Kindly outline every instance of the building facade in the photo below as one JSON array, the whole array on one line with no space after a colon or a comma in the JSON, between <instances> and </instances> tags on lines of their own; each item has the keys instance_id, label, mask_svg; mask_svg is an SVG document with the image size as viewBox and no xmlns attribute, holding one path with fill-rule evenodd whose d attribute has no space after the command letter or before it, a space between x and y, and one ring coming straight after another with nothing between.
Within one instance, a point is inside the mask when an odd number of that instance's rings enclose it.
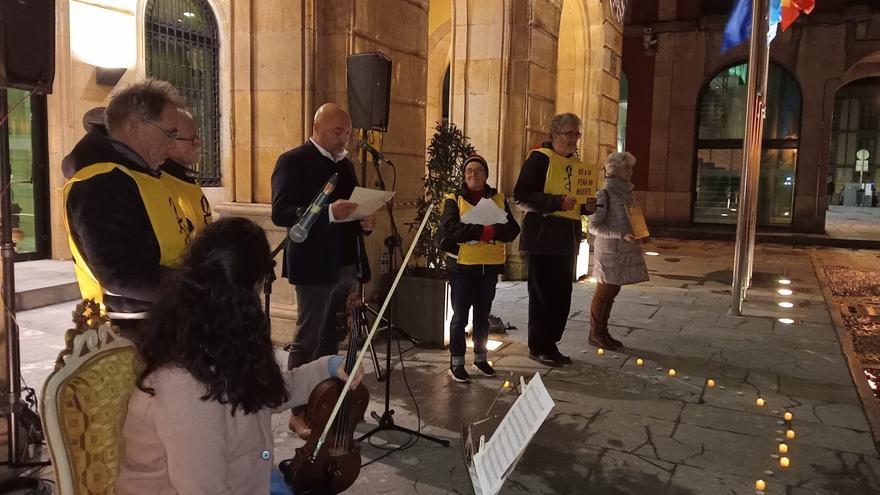
<instances>
[{"instance_id":1,"label":"building facade","mask_svg":"<svg viewBox=\"0 0 880 495\"><path fill-rule=\"evenodd\" d=\"M147 76L170 80L182 90L206 138L205 153L197 171L217 214L248 216L266 228L272 242L280 242L285 233L269 221L270 179L277 155L307 140L315 108L329 100L346 106L346 56L356 53L381 51L393 61L389 131L368 136L396 165L396 217L406 239L414 233L403 225L414 221L414 200L422 194L426 147L436 121L454 122L490 162L490 183L510 195L521 164L530 148L546 139L546 129L553 114L570 110L585 119L580 153L584 160L594 162L616 148L623 30L621 0L60 0L56 4L56 78L51 96L31 98L28 110L43 120L22 118L17 133L32 136L31 154L43 160L22 158L22 170L30 165L35 200L27 205L35 221L22 224L21 250L30 249L33 257L70 258L62 220L60 161L84 133L82 117L90 108L106 105L113 90ZM296 305L287 281L278 281L273 292L272 314L282 341L292 328ZM379 214L379 228L367 241L372 266L376 267L390 229L388 219ZM376 172L368 166L364 184L374 186ZM514 256L511 272L523 271ZM24 205L27 191L14 191ZM380 169L389 185L392 171Z\"/></svg>"},{"instance_id":2,"label":"building facade","mask_svg":"<svg viewBox=\"0 0 880 495\"><path fill-rule=\"evenodd\" d=\"M632 3L626 21L622 67L628 84L626 147L641 160L633 178L644 202L646 215L651 223L678 226L732 224L736 222L745 110L747 43L721 54L722 32L733 1L645 0ZM779 33L771 44L768 95L760 176L758 226L781 228L796 232L824 232L828 185L835 190L831 201L838 201L842 189L876 181L878 168L870 161L861 181L855 170L856 151L868 147L875 158L878 121L877 105L869 95L876 95L880 50L880 6L869 0L822 0L810 15L802 15L785 33Z\"/></svg>"}]
</instances>

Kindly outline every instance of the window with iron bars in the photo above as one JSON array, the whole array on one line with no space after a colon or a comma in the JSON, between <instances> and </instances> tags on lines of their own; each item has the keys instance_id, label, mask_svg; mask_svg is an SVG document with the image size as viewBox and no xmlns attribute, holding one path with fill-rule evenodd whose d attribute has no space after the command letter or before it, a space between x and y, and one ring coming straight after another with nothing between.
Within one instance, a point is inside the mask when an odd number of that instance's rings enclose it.
<instances>
[{"instance_id":1,"label":"window with iron bars","mask_svg":"<svg viewBox=\"0 0 880 495\"><path fill-rule=\"evenodd\" d=\"M217 22L211 9L206 0L150 0L146 6L145 21L146 73L149 77L168 81L176 86L185 100L204 139L203 152L200 162L195 166L196 180L201 186L221 186L219 119L219 42Z\"/></svg>"}]
</instances>

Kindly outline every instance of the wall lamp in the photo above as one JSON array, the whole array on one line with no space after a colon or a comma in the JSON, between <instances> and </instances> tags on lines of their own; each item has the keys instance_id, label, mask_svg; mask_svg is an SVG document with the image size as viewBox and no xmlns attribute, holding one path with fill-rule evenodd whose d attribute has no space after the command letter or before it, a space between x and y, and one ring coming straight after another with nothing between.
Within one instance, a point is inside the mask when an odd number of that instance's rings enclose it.
<instances>
[{"instance_id":1,"label":"wall lamp","mask_svg":"<svg viewBox=\"0 0 880 495\"><path fill-rule=\"evenodd\" d=\"M97 84L108 86L116 86L123 76L127 69L128 68L110 68L97 66L96 69L96 80Z\"/></svg>"}]
</instances>

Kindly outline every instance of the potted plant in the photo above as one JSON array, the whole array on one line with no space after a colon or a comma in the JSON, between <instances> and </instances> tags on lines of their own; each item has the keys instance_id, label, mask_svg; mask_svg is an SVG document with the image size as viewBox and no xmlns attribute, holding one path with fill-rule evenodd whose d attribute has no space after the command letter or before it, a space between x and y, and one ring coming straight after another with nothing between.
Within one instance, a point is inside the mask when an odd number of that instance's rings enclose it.
<instances>
[{"instance_id":1,"label":"potted plant","mask_svg":"<svg viewBox=\"0 0 880 495\"><path fill-rule=\"evenodd\" d=\"M440 248L436 238L439 234L441 208L445 195L457 191L462 185L462 166L466 158L476 151L460 129L455 124L438 122L435 127L435 132L427 149L428 154L423 194L417 201L417 210L414 221L410 226L411 231L416 229L430 205L434 205L422 236L417 240L412 264L408 274L402 278L398 288L398 321L402 329L424 345L442 347L448 343L448 325L451 315L445 269L445 254Z\"/></svg>"}]
</instances>

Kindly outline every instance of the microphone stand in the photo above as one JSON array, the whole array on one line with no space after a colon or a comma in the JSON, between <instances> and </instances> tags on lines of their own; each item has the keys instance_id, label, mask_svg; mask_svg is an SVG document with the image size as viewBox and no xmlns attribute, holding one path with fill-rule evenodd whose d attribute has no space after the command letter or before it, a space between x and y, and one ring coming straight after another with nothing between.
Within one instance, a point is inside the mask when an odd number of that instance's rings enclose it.
<instances>
[{"instance_id":1,"label":"microphone stand","mask_svg":"<svg viewBox=\"0 0 880 495\"><path fill-rule=\"evenodd\" d=\"M395 326L394 322L397 311L397 297L395 293L391 297L391 310L387 321L386 334L385 392L384 411L380 416L376 411L371 411L371 416L378 424L371 430L361 436L356 440L359 442L381 431L389 430L402 432L449 447L449 441L444 439L432 436L404 427L395 424L393 417L394 410L390 408L391 384L391 376L392 366L391 361L393 332L396 331L407 337L413 344L418 345L416 340ZM389 273L397 272L396 261L396 255L399 251L401 263L405 261L406 257L403 253L402 244L393 213L393 201L389 201L386 206L392 233L385 241L389 257ZM369 147L364 147L362 169L365 173L367 150L373 154L373 164L376 170L378 186L384 191L386 187L379 168L378 156ZM363 129L364 141L365 143L367 131ZM378 313L366 307L378 317ZM392 165L391 160L383 160Z\"/></svg>"},{"instance_id":2,"label":"microphone stand","mask_svg":"<svg viewBox=\"0 0 880 495\"><path fill-rule=\"evenodd\" d=\"M401 261L404 257L402 242L402 238L399 233L393 211L393 201L389 201L386 205L386 210L390 223L392 234L384 239L384 243L389 264L389 272L393 273L396 269L394 260L395 254L399 254ZM362 130L361 160L362 184L366 184L367 153L373 154L373 164L377 178L377 184L381 190L386 191L386 185L382 177L377 158L389 163L393 168L393 163L378 154L368 143L367 129ZM382 317L382 321L385 325L383 329L390 332L395 332L402 335L414 345L421 345L421 343L398 326L391 323L389 318ZM378 312L367 303L363 285L362 287L361 300L363 308L375 317L379 316ZM396 314L396 303L392 308L389 317ZM380 376L379 381L383 381Z\"/></svg>"}]
</instances>

